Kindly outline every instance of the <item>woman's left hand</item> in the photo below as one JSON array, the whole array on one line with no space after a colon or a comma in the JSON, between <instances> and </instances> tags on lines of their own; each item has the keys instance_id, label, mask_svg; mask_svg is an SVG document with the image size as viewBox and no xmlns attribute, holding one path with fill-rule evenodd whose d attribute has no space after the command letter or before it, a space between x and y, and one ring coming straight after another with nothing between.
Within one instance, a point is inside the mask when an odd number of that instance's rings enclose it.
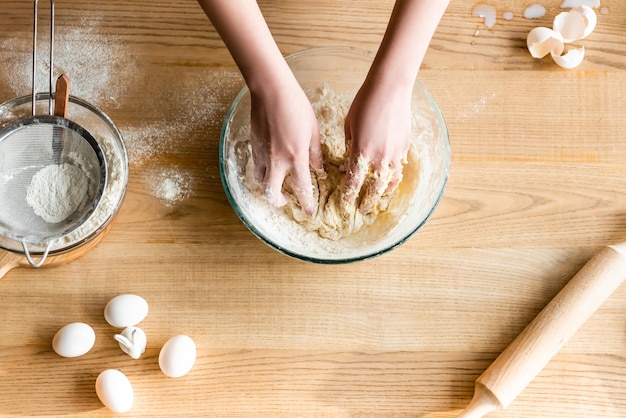
<instances>
[{"instance_id":1,"label":"woman's left hand","mask_svg":"<svg viewBox=\"0 0 626 418\"><path fill-rule=\"evenodd\" d=\"M382 196L393 193L402 179L402 172L409 147L411 134L411 89L403 89L398 86L388 89L382 85L366 82L357 93L346 118L345 128L346 148L348 155L345 180L342 192L342 204L345 210L349 211L357 205L360 211L365 214L371 212L378 204Z\"/></svg>"}]
</instances>

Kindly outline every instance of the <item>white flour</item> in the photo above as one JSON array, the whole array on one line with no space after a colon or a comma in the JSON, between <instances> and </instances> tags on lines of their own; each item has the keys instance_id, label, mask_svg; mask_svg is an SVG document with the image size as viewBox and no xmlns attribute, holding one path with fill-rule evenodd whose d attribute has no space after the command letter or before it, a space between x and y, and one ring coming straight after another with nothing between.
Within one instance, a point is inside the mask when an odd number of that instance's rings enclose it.
<instances>
[{"instance_id":1,"label":"white flour","mask_svg":"<svg viewBox=\"0 0 626 418\"><path fill-rule=\"evenodd\" d=\"M155 196L162 201L165 206L169 207L190 196L191 196L191 185L192 181L191 176L179 169L164 169L149 177L153 179L152 191Z\"/></svg>"},{"instance_id":2,"label":"white flour","mask_svg":"<svg viewBox=\"0 0 626 418\"><path fill-rule=\"evenodd\" d=\"M242 77L236 69L228 68L207 68L187 74L172 81L171 93L168 99L167 118L161 118L146 120L136 125L120 126L128 151L130 166L146 168L149 166L146 188L167 207L177 205L193 195L194 186L197 182L198 173L187 167L171 164L154 164L166 160L172 160L179 153L184 151L180 146L191 141L204 141L210 132L219 132L223 119L231 100L242 86ZM201 173L201 180L207 179L205 175ZM214 167L207 167L208 172Z\"/></svg>"},{"instance_id":3,"label":"white flour","mask_svg":"<svg viewBox=\"0 0 626 418\"><path fill-rule=\"evenodd\" d=\"M58 223L63 221L76 211L88 195L88 179L83 170L76 166L68 163L62 164L51 164L38 171L33 177L27 189L26 201L36 214L49 223Z\"/></svg>"},{"instance_id":4,"label":"white flour","mask_svg":"<svg viewBox=\"0 0 626 418\"><path fill-rule=\"evenodd\" d=\"M126 190L127 174L125 168L122 151L116 141L108 135L104 136L95 136L98 142L107 162L107 183L102 195L101 201L93 213L85 223L75 230L68 234L58 240L58 245L53 246L55 249L65 247L87 238L98 231L98 229L104 227L116 212L120 204Z\"/></svg>"},{"instance_id":5,"label":"white flour","mask_svg":"<svg viewBox=\"0 0 626 418\"><path fill-rule=\"evenodd\" d=\"M103 18L95 16L85 16L78 27L58 26L55 36L55 77L63 73L67 73L71 80L71 94L86 100L98 106L119 106L118 98L122 97L126 88L125 84L115 81L120 74L134 74L137 70L137 65L133 57L125 53L123 45L119 44L113 35L102 34L99 27ZM17 97L31 92L32 50L32 34L17 33L0 42L0 53L7 54L3 61L6 65L1 73L8 86ZM49 70L48 31L41 31L38 43L38 63L36 85L38 92L49 92L48 72Z\"/></svg>"}]
</instances>

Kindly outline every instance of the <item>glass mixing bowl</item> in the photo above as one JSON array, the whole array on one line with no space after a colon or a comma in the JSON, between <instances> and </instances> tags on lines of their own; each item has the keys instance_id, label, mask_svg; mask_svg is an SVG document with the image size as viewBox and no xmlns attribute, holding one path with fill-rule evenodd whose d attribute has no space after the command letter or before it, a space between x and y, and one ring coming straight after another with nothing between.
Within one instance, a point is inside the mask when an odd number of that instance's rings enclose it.
<instances>
[{"instance_id":1,"label":"glass mixing bowl","mask_svg":"<svg viewBox=\"0 0 626 418\"><path fill-rule=\"evenodd\" d=\"M424 225L436 207L443 193L448 176L450 161L450 146L446 126L437 104L423 85L417 80L412 93L413 135L409 161L403 170L403 179L387 210L382 212L373 224L361 228L357 233L338 240L323 238L315 232L308 231L289 217L285 209L272 206L249 187L250 153L249 143L250 127L250 94L245 86L235 98L226 115L222 129L219 147L219 160L222 182L229 202L240 219L253 234L277 251L304 261L329 264L346 263L367 259L386 253L404 242ZM353 98L363 82L374 57L373 52L352 48L315 48L296 53L285 58L304 91L308 94L325 85L347 97Z\"/></svg>"},{"instance_id":2,"label":"glass mixing bowl","mask_svg":"<svg viewBox=\"0 0 626 418\"><path fill-rule=\"evenodd\" d=\"M66 114L67 118L77 123L85 129L95 138L103 152L107 164L106 179L106 185L100 202L90 216L84 223L68 234L54 241L50 248L49 255L61 254L81 246L91 241L101 233L111 222L121 206L127 188L129 171L127 151L120 132L112 121L106 114L89 103L77 97L70 96ZM13 99L0 105L0 127L18 119L26 117L32 114L32 96L28 95ZM0 235L0 248L22 254L23 250L22 243ZM36 114L48 114L48 93L38 93L36 99ZM29 252L34 255L40 255L46 250L43 246L29 245Z\"/></svg>"}]
</instances>

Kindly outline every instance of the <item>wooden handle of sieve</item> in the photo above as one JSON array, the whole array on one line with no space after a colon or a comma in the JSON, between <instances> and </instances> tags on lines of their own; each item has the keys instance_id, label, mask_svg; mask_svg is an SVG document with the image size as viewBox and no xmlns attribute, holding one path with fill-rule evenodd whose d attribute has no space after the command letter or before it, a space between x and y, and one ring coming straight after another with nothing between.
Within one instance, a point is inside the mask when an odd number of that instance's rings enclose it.
<instances>
[{"instance_id":1,"label":"wooden handle of sieve","mask_svg":"<svg viewBox=\"0 0 626 418\"><path fill-rule=\"evenodd\" d=\"M54 99L54 115L66 118L68 104L69 102L70 82L69 78L66 74L62 74L62 75L58 77L56 83L56 87Z\"/></svg>"},{"instance_id":2,"label":"wooden handle of sieve","mask_svg":"<svg viewBox=\"0 0 626 418\"><path fill-rule=\"evenodd\" d=\"M626 242L612 246L605 247L592 258L549 303L538 315L486 370L476 381L474 397L469 405L459 417L480 417L490 412L508 407L511 403L569 339L620 285L626 279Z\"/></svg>"},{"instance_id":3,"label":"wooden handle of sieve","mask_svg":"<svg viewBox=\"0 0 626 418\"><path fill-rule=\"evenodd\" d=\"M0 279L4 277L9 271L15 268L20 266L20 262L23 257L15 253L8 251L4 251L0 250Z\"/></svg>"}]
</instances>

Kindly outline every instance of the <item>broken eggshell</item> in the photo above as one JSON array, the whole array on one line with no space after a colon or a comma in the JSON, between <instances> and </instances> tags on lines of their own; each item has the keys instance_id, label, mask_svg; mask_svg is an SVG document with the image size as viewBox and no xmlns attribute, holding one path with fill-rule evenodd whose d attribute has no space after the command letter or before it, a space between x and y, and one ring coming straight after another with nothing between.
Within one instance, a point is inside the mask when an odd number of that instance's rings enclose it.
<instances>
[{"instance_id":1,"label":"broken eggshell","mask_svg":"<svg viewBox=\"0 0 626 418\"><path fill-rule=\"evenodd\" d=\"M568 51L562 55L556 55L552 54L552 57L556 64L563 68L567 69L571 69L576 67L581 64L584 58L585 51L583 47L576 49L572 49Z\"/></svg>"},{"instance_id":2,"label":"broken eggshell","mask_svg":"<svg viewBox=\"0 0 626 418\"><path fill-rule=\"evenodd\" d=\"M594 30L597 22L597 17L594 11L589 6L579 6L569 11L559 13L555 18L553 22L553 30L561 35L565 43L573 42L586 37Z\"/></svg>"},{"instance_id":3,"label":"broken eggshell","mask_svg":"<svg viewBox=\"0 0 626 418\"><path fill-rule=\"evenodd\" d=\"M584 47L572 49L563 54L565 44L571 42L581 39L587 36L594 30L597 23L597 17L594 11L589 7L584 5L580 5L567 12L563 12L556 16L553 23L553 29L542 27L538 27L531 30L527 37L527 44L529 51L534 58L543 58L549 53L557 65L563 68L568 69L574 68L581 64L584 58L585 51Z\"/></svg>"},{"instance_id":4,"label":"broken eggshell","mask_svg":"<svg viewBox=\"0 0 626 418\"><path fill-rule=\"evenodd\" d=\"M530 31L527 37L527 46L531 55L535 58L542 58L549 54L559 56L564 51L564 42L562 36L557 32L549 28L543 27L536 27Z\"/></svg>"},{"instance_id":5,"label":"broken eggshell","mask_svg":"<svg viewBox=\"0 0 626 418\"><path fill-rule=\"evenodd\" d=\"M145 333L141 328L135 327L127 327L119 334L114 335L114 339L119 342L120 349L134 359L139 359L145 351L147 343L147 338Z\"/></svg>"},{"instance_id":6,"label":"broken eggshell","mask_svg":"<svg viewBox=\"0 0 626 418\"><path fill-rule=\"evenodd\" d=\"M573 11L577 11L582 14L585 19L585 23L586 25L584 33L581 39L586 37L595 30L597 23L597 16L594 10L590 6L581 5L571 10Z\"/></svg>"}]
</instances>

